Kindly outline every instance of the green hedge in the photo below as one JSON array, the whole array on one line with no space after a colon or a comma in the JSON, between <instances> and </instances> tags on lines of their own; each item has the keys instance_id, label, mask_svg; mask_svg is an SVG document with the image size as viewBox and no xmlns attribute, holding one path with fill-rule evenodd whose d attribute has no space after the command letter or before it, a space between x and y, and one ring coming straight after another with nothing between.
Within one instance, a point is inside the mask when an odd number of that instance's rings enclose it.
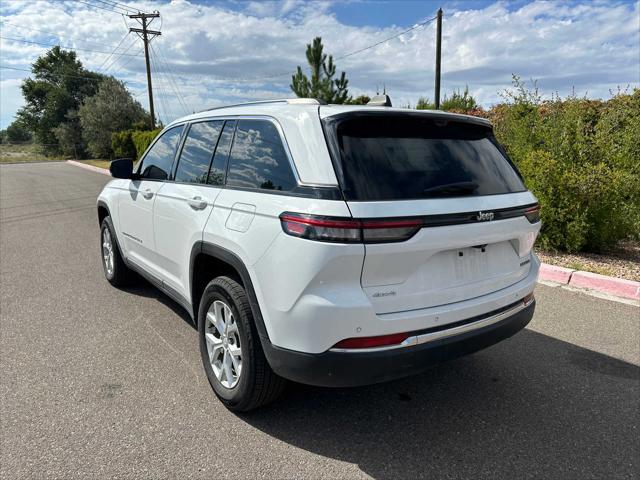
<instances>
[{"instance_id":1,"label":"green hedge","mask_svg":"<svg viewBox=\"0 0 640 480\"><path fill-rule=\"evenodd\" d=\"M126 130L112 134L112 149L115 158L132 158L137 160L140 157L162 129L159 128L152 131Z\"/></svg>"},{"instance_id":2,"label":"green hedge","mask_svg":"<svg viewBox=\"0 0 640 480\"><path fill-rule=\"evenodd\" d=\"M127 131L115 132L112 135L112 139L111 146L114 158L136 158L136 151L135 146L132 140L132 130L125 130Z\"/></svg>"},{"instance_id":3,"label":"green hedge","mask_svg":"<svg viewBox=\"0 0 640 480\"><path fill-rule=\"evenodd\" d=\"M132 140L136 150L136 159L139 159L140 157L151 143L162 130L162 128L160 128L150 131L136 131L132 132Z\"/></svg>"},{"instance_id":4,"label":"green hedge","mask_svg":"<svg viewBox=\"0 0 640 480\"><path fill-rule=\"evenodd\" d=\"M634 89L631 93L619 92L606 102L571 97L564 99L557 97L544 102L534 90L527 90L516 77L515 82L516 90L505 96L507 101L484 113L494 124L496 136L522 172L528 187L538 198L542 207L542 228L538 243L544 249L570 251L604 251L614 246L621 240L640 237L640 89Z\"/></svg>"}]
</instances>

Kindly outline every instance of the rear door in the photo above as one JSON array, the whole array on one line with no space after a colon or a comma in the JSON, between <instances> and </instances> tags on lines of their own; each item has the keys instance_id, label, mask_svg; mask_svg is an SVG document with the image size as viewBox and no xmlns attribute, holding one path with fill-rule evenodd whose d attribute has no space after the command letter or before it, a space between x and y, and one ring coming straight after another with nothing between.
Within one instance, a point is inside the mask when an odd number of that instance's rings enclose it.
<instances>
[{"instance_id":1,"label":"rear door","mask_svg":"<svg viewBox=\"0 0 640 480\"><path fill-rule=\"evenodd\" d=\"M449 304L488 294L513 284L526 277L530 268L530 252L539 228L535 215L536 199L524 186L522 179L498 146L488 125L413 114L372 113L352 114L324 118L340 183L353 218L418 220L420 227L409 240L367 244L361 282L377 313L399 312Z\"/></svg>"},{"instance_id":2,"label":"rear door","mask_svg":"<svg viewBox=\"0 0 640 480\"><path fill-rule=\"evenodd\" d=\"M167 130L158 137L141 161L138 171L140 175L139 179L129 181L128 189L119 193L119 216L122 242L128 259L149 272L155 272L156 259L153 226L153 209L156 199L156 195L170 174L176 151L182 132L182 125Z\"/></svg>"},{"instance_id":3,"label":"rear door","mask_svg":"<svg viewBox=\"0 0 640 480\"><path fill-rule=\"evenodd\" d=\"M202 232L212 210L213 205L223 186L228 154L236 121L213 120L194 122L190 125L178 158L173 180L165 183L158 193L154 211L154 220L155 242L159 268L166 285L178 292L185 298L190 298L189 274L190 257L192 246L202 239Z\"/></svg>"}]
</instances>

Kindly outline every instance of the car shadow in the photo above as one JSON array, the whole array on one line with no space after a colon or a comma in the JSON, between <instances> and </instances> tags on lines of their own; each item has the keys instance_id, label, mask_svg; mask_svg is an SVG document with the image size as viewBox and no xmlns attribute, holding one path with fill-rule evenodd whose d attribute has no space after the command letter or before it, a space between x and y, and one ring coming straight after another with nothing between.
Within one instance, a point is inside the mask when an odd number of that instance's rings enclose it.
<instances>
[{"instance_id":1,"label":"car shadow","mask_svg":"<svg viewBox=\"0 0 640 480\"><path fill-rule=\"evenodd\" d=\"M354 464L375 479L431 478L636 478L640 468L640 435L640 367L636 365L526 329L513 337L479 353L434 367L420 375L369 387L330 389L290 383L283 396L269 406L237 416L259 430L294 447L325 457ZM128 293L156 299L173 311L192 328L196 329L190 316L182 307L142 278L137 286L125 289Z\"/></svg>"},{"instance_id":2,"label":"car shadow","mask_svg":"<svg viewBox=\"0 0 640 480\"><path fill-rule=\"evenodd\" d=\"M128 294L155 299L171 310L180 318L193 329L197 331L197 326L187 311L177 302L165 294L142 276L135 274L136 278L132 285L120 289Z\"/></svg>"},{"instance_id":3,"label":"car shadow","mask_svg":"<svg viewBox=\"0 0 640 480\"><path fill-rule=\"evenodd\" d=\"M529 330L525 330L514 337L480 353L438 366L421 375L385 384L351 389L326 389L292 384L283 397L263 409L240 416L244 421L279 440L321 456L355 464L365 473L377 479L415 478L617 478L636 475L640 467L638 424L640 401L640 367Z\"/></svg>"}]
</instances>

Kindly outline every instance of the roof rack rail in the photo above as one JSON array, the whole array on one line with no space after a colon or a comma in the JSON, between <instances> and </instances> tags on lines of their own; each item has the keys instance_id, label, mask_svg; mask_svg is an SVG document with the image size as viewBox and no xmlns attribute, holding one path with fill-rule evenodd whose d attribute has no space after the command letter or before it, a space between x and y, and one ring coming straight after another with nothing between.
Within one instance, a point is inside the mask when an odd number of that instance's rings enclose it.
<instances>
[{"instance_id":1,"label":"roof rack rail","mask_svg":"<svg viewBox=\"0 0 640 480\"><path fill-rule=\"evenodd\" d=\"M289 99L281 99L265 100L246 102L235 104L220 106L201 110L201 112L233 107L248 106L254 105L271 104L285 103L295 105L327 105L323 100L311 98L291 98Z\"/></svg>"}]
</instances>

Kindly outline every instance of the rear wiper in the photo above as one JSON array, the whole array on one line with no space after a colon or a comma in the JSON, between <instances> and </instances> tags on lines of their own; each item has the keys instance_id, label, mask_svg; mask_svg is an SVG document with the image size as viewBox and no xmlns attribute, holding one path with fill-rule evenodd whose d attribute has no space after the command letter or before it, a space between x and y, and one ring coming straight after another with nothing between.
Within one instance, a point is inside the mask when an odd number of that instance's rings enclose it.
<instances>
[{"instance_id":1,"label":"rear wiper","mask_svg":"<svg viewBox=\"0 0 640 480\"><path fill-rule=\"evenodd\" d=\"M424 196L449 195L469 194L476 191L479 187L477 183L469 181L464 181L462 182L457 182L435 186L423 190Z\"/></svg>"}]
</instances>

